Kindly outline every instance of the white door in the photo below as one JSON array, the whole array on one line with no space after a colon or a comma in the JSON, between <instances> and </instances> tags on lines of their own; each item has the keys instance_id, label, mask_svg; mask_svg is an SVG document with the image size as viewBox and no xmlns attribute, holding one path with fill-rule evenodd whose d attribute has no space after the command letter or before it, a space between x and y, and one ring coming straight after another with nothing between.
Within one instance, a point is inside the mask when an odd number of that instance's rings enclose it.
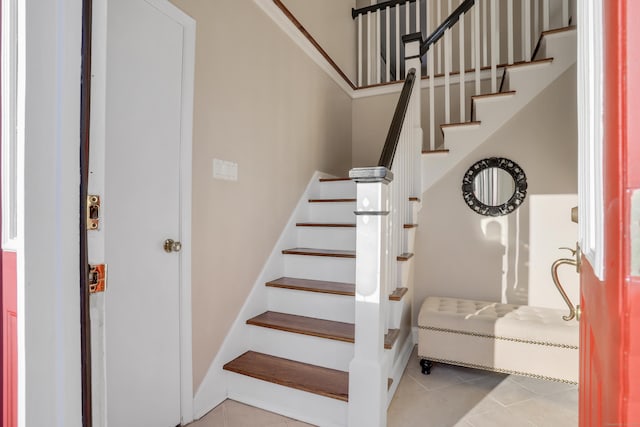
<instances>
[{"instance_id":1,"label":"white door","mask_svg":"<svg viewBox=\"0 0 640 427\"><path fill-rule=\"evenodd\" d=\"M163 246L166 239L181 240L181 141L183 124L184 27L161 7L158 0L109 0L107 4L107 32L104 179L104 257L108 270L107 288L104 297L104 328L106 400L106 424L110 427L174 427L181 422L180 331L180 309L181 251L167 252Z\"/></svg>"}]
</instances>

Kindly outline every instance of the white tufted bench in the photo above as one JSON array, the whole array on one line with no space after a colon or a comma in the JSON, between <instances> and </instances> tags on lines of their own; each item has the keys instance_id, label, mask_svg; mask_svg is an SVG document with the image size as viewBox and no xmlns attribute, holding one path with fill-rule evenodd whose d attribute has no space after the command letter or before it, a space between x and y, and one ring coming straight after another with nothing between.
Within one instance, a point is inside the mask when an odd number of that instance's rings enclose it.
<instances>
[{"instance_id":1,"label":"white tufted bench","mask_svg":"<svg viewBox=\"0 0 640 427\"><path fill-rule=\"evenodd\" d=\"M579 367L579 323L575 320L567 322L561 319L566 312L562 310L441 297L427 297L423 304L418 317L419 335L418 354L422 360L423 374L429 374L433 361L481 369L577 384Z\"/></svg>"}]
</instances>

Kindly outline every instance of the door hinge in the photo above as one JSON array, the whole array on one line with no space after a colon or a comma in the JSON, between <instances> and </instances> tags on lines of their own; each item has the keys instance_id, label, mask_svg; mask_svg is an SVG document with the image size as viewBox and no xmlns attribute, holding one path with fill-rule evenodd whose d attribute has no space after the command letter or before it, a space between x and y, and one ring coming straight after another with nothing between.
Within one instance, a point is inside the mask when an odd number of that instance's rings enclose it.
<instances>
[{"instance_id":1,"label":"door hinge","mask_svg":"<svg viewBox=\"0 0 640 427\"><path fill-rule=\"evenodd\" d=\"M98 230L99 226L100 218L100 209L101 203L99 195L87 195L87 210L86 214L87 228L89 230Z\"/></svg>"},{"instance_id":2,"label":"door hinge","mask_svg":"<svg viewBox=\"0 0 640 427\"><path fill-rule=\"evenodd\" d=\"M92 293L104 292L106 287L106 273L107 269L105 264L98 264L94 265L89 265L89 276L88 280L89 288L89 292Z\"/></svg>"}]
</instances>

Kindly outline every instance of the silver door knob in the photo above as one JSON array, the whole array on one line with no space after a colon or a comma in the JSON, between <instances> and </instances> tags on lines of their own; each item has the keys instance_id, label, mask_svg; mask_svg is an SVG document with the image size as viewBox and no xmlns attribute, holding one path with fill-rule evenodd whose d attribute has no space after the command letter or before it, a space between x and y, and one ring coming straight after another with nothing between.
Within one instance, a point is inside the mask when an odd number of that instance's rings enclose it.
<instances>
[{"instance_id":1,"label":"silver door knob","mask_svg":"<svg viewBox=\"0 0 640 427\"><path fill-rule=\"evenodd\" d=\"M182 246L180 241L175 241L172 239L166 239L164 242L163 249L164 247L165 252L169 253L174 252L178 252L180 251Z\"/></svg>"}]
</instances>

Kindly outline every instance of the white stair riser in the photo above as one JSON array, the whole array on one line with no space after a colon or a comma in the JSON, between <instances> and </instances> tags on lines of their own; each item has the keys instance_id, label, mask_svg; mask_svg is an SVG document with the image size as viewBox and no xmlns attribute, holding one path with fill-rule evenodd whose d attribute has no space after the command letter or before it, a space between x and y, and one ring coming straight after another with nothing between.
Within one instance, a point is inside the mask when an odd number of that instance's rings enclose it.
<instances>
[{"instance_id":1,"label":"white stair riser","mask_svg":"<svg viewBox=\"0 0 640 427\"><path fill-rule=\"evenodd\" d=\"M355 320L355 300L353 296L337 295L303 291L275 288L270 287L268 295L268 304L269 310L291 314L337 321L353 323Z\"/></svg>"},{"instance_id":2,"label":"white stair riser","mask_svg":"<svg viewBox=\"0 0 640 427\"><path fill-rule=\"evenodd\" d=\"M340 222L353 223L356 221L354 212L356 208L355 202L351 202L331 203L324 202L320 203L309 203L308 212L308 217L302 221L311 222Z\"/></svg>"},{"instance_id":3,"label":"white stair riser","mask_svg":"<svg viewBox=\"0 0 640 427\"><path fill-rule=\"evenodd\" d=\"M404 242L405 242L405 247L403 248L403 252L407 252L412 253L414 252L415 244L415 238L417 229L415 228L412 228L408 229L404 229L405 234L406 238Z\"/></svg>"},{"instance_id":4,"label":"white stair riser","mask_svg":"<svg viewBox=\"0 0 640 427\"><path fill-rule=\"evenodd\" d=\"M297 246L300 247L330 249L355 250L355 241L356 231L355 227L297 227Z\"/></svg>"},{"instance_id":5,"label":"white stair riser","mask_svg":"<svg viewBox=\"0 0 640 427\"><path fill-rule=\"evenodd\" d=\"M406 320L407 313L409 316L411 307L405 303L406 298L401 299L403 300L397 301L389 301L389 312L388 314L389 318L388 322L389 328L394 329L399 329L403 324L403 320Z\"/></svg>"},{"instance_id":6,"label":"white stair riser","mask_svg":"<svg viewBox=\"0 0 640 427\"><path fill-rule=\"evenodd\" d=\"M289 255L284 255L284 269L286 277L291 277L307 279L333 281L352 283L355 281L355 259L349 258L322 257L314 256Z\"/></svg>"},{"instance_id":7,"label":"white stair riser","mask_svg":"<svg viewBox=\"0 0 640 427\"><path fill-rule=\"evenodd\" d=\"M408 287L409 281L409 275L411 271L411 266L414 261L414 257L413 257L406 261L398 261L398 283L397 287Z\"/></svg>"},{"instance_id":8,"label":"white stair riser","mask_svg":"<svg viewBox=\"0 0 640 427\"><path fill-rule=\"evenodd\" d=\"M518 94L508 94L510 95L505 95L486 98L481 98L475 101L474 104L475 114L476 120L483 122L498 121L504 120L511 116L510 111L510 107L513 102L513 98ZM447 131L446 138L449 138L448 143L452 137ZM480 130L480 126L475 129Z\"/></svg>"},{"instance_id":9,"label":"white stair riser","mask_svg":"<svg viewBox=\"0 0 640 427\"><path fill-rule=\"evenodd\" d=\"M350 343L312 336L278 330L257 326L247 325L250 331L250 344L253 351L259 352L283 358L344 371L348 371L348 366L354 355L354 345Z\"/></svg>"},{"instance_id":10,"label":"white stair riser","mask_svg":"<svg viewBox=\"0 0 640 427\"><path fill-rule=\"evenodd\" d=\"M348 407L347 403L339 400L325 397L256 379L227 371L228 394L229 398L237 401L316 425L328 427L342 427L347 425L347 413Z\"/></svg>"},{"instance_id":11,"label":"white stair riser","mask_svg":"<svg viewBox=\"0 0 640 427\"><path fill-rule=\"evenodd\" d=\"M356 184L352 181L333 181L329 182L321 182L317 188L317 193L313 193L311 198L354 198L356 193Z\"/></svg>"}]
</instances>

